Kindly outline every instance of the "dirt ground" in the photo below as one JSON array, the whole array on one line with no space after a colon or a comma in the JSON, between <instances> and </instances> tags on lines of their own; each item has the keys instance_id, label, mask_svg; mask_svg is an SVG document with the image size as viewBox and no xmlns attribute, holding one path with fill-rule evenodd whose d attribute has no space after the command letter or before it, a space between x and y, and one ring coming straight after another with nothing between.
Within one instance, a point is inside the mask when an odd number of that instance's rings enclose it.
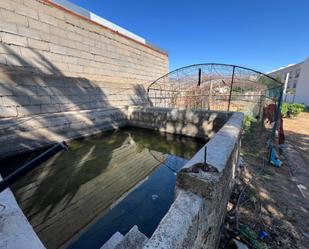
<instances>
[{"instance_id":1,"label":"dirt ground","mask_svg":"<svg viewBox=\"0 0 309 249\"><path fill-rule=\"evenodd\" d=\"M269 136L269 131L264 128L259 124L255 124L247 134L244 134L242 142L242 151L243 165L241 168L239 180L236 185L231 197L219 247L221 249L236 248L232 241L235 238L243 242L250 248L262 249L271 248L295 248L302 249L309 248L309 145L309 113L305 112L293 119L284 119L284 127L286 138L286 147L283 151L280 157L283 163L281 167L275 167L267 164L267 150L266 143ZM264 231L268 234L264 239L259 239L259 232Z\"/></svg>"}]
</instances>

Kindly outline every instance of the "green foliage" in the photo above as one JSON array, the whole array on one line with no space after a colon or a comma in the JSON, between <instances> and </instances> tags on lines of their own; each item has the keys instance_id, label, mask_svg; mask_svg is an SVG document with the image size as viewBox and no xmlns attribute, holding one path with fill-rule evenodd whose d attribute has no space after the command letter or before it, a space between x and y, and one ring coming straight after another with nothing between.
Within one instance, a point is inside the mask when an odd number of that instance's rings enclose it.
<instances>
[{"instance_id":1,"label":"green foliage","mask_svg":"<svg viewBox=\"0 0 309 249\"><path fill-rule=\"evenodd\" d=\"M287 117L288 110L288 106L289 104L285 102L283 102L281 108L281 114L283 117Z\"/></svg>"},{"instance_id":2,"label":"green foliage","mask_svg":"<svg viewBox=\"0 0 309 249\"><path fill-rule=\"evenodd\" d=\"M256 120L253 116L249 115L245 115L244 117L243 124L244 129L245 133L251 132L250 131L250 129L253 122L256 122Z\"/></svg>"},{"instance_id":3,"label":"green foliage","mask_svg":"<svg viewBox=\"0 0 309 249\"><path fill-rule=\"evenodd\" d=\"M284 102L282 105L281 109L281 113L283 117L296 117L297 115L305 110L305 106L304 104L300 104L296 103L291 104Z\"/></svg>"}]
</instances>

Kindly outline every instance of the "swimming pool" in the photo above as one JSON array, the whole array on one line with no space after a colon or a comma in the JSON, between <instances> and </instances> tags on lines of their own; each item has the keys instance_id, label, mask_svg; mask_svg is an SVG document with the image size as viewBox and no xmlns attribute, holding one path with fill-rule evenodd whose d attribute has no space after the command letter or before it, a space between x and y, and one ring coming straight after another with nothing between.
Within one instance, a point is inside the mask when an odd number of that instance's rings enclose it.
<instances>
[{"instance_id":1,"label":"swimming pool","mask_svg":"<svg viewBox=\"0 0 309 249\"><path fill-rule=\"evenodd\" d=\"M111 131L88 137L71 141L69 151L61 152L27 175L14 185L12 189L19 204L42 241L47 248L99 248L113 234L118 231L124 234L134 225L138 225L141 232L150 237L174 200L174 189L176 178L175 172L185 164L207 141L204 139L161 133L150 130L129 127L125 127L118 130ZM6 165L1 170L1 174L5 176L40 152L34 152L2 161L0 165Z\"/></svg>"}]
</instances>

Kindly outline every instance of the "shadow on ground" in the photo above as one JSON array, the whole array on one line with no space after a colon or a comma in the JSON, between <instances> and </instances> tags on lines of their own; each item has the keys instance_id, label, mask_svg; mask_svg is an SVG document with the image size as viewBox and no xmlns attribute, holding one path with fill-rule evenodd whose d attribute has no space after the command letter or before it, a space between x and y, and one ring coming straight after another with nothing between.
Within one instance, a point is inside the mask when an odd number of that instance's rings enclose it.
<instances>
[{"instance_id":1,"label":"shadow on ground","mask_svg":"<svg viewBox=\"0 0 309 249\"><path fill-rule=\"evenodd\" d=\"M300 184L309 190L307 183L309 178L308 167L308 161L304 161L300 154L295 153L295 148L287 148L285 152L281 157L283 161L283 165L279 169L267 164L267 157L266 142L269 134L264 128L258 126L252 129L250 133L245 135L243 141L242 155L244 159L244 168L241 173L240 177L241 181L236 186L231 197L226 218L224 231L220 244L220 249L233 248L231 241L234 235L233 230L235 227L235 217L238 216L239 220L240 233L239 235L240 239L252 248L285 248L306 249L309 242L309 222L308 218L309 214L309 198L301 193L299 186ZM300 139L304 141L309 138L295 131L287 133L287 141ZM263 240L258 239L258 235L260 231L267 231L268 237ZM236 207L239 196L245 186L246 187L239 201L239 211L236 216ZM290 150L294 151L294 159L290 160L291 152Z\"/></svg>"}]
</instances>

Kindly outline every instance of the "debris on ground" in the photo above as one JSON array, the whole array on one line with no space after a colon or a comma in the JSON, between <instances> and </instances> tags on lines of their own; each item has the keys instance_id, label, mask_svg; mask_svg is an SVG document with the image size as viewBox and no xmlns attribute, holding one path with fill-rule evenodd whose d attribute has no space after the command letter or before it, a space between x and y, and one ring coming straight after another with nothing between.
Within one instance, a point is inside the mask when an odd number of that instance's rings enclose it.
<instances>
[{"instance_id":1,"label":"debris on ground","mask_svg":"<svg viewBox=\"0 0 309 249\"><path fill-rule=\"evenodd\" d=\"M242 161L238 178L227 207L227 213L221 235L219 249L225 249L242 248L237 246L236 241L241 243L248 248L259 249L280 249L284 248L288 249L303 249L308 248L309 240L308 236L309 232L309 221L308 217L309 209L309 199L304 197L308 194L309 164L308 156L309 146L309 129L307 129L309 124L309 113L301 113L296 119L290 120L285 120L285 124L287 145L280 157L283 163L280 168L272 166L267 163L267 148L266 144L270 131L266 129L259 123L254 124L244 136L242 140L242 149L241 153ZM297 122L298 117L302 122Z\"/></svg>"}]
</instances>

